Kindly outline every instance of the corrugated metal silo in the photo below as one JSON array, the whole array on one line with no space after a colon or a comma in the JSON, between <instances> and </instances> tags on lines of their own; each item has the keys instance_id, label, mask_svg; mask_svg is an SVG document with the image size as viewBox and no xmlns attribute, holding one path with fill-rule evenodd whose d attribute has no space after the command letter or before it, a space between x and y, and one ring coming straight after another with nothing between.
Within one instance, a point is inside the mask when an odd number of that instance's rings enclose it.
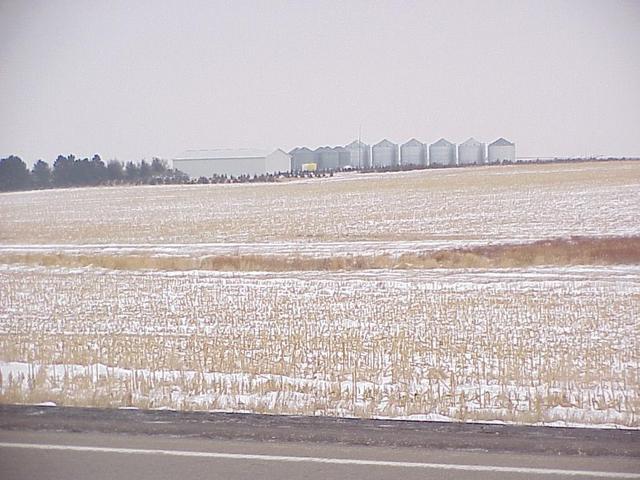
<instances>
[{"instance_id":1,"label":"corrugated metal silo","mask_svg":"<svg viewBox=\"0 0 640 480\"><path fill-rule=\"evenodd\" d=\"M306 147L300 147L292 150L290 154L292 157L292 171L296 172L303 170L302 165L312 163L317 163L317 157L315 153Z\"/></svg>"},{"instance_id":2,"label":"corrugated metal silo","mask_svg":"<svg viewBox=\"0 0 640 480\"><path fill-rule=\"evenodd\" d=\"M349 151L345 147L337 146L333 148L338 154L339 168L343 168L351 166L351 156Z\"/></svg>"},{"instance_id":3,"label":"corrugated metal silo","mask_svg":"<svg viewBox=\"0 0 640 480\"><path fill-rule=\"evenodd\" d=\"M356 140L344 147L350 154L350 165L356 168L368 168L371 166L370 159L370 146L358 140Z\"/></svg>"},{"instance_id":4,"label":"corrugated metal silo","mask_svg":"<svg viewBox=\"0 0 640 480\"><path fill-rule=\"evenodd\" d=\"M390 167L398 165L398 145L384 139L372 147L372 167Z\"/></svg>"},{"instance_id":5,"label":"corrugated metal silo","mask_svg":"<svg viewBox=\"0 0 640 480\"><path fill-rule=\"evenodd\" d=\"M473 138L470 138L458 146L458 165L472 165L474 164L479 165L484 164L485 154L485 144L478 141Z\"/></svg>"},{"instance_id":6,"label":"corrugated metal silo","mask_svg":"<svg viewBox=\"0 0 640 480\"><path fill-rule=\"evenodd\" d=\"M332 148L327 146L323 147L320 147L315 150L318 160L318 165L319 169L324 170L334 170L339 168L339 153Z\"/></svg>"},{"instance_id":7,"label":"corrugated metal silo","mask_svg":"<svg viewBox=\"0 0 640 480\"><path fill-rule=\"evenodd\" d=\"M401 159L401 163L403 166L408 165L426 165L426 156L425 145L414 138L413 138L400 147Z\"/></svg>"},{"instance_id":8,"label":"corrugated metal silo","mask_svg":"<svg viewBox=\"0 0 640 480\"><path fill-rule=\"evenodd\" d=\"M452 143L443 138L442 138L429 146L429 165L434 166L452 166L456 165L456 149L455 144Z\"/></svg>"},{"instance_id":9,"label":"corrugated metal silo","mask_svg":"<svg viewBox=\"0 0 640 480\"><path fill-rule=\"evenodd\" d=\"M499 138L488 146L488 163L492 164L506 162L515 162L516 158L516 151L515 144L503 138Z\"/></svg>"}]
</instances>

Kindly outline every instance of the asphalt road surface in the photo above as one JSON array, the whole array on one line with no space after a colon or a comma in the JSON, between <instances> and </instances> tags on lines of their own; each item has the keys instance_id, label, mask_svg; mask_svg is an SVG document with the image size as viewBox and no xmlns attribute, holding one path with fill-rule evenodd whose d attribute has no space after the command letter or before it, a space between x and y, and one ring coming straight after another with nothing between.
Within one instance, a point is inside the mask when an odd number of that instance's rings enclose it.
<instances>
[{"instance_id":1,"label":"asphalt road surface","mask_svg":"<svg viewBox=\"0 0 640 480\"><path fill-rule=\"evenodd\" d=\"M640 478L640 432L624 430L569 429L544 427L521 427L498 425L460 424L252 415L35 407L0 406L0 479L181 479L269 479L296 478L319 479L335 478L376 480L396 477L404 479L495 479Z\"/></svg>"}]
</instances>

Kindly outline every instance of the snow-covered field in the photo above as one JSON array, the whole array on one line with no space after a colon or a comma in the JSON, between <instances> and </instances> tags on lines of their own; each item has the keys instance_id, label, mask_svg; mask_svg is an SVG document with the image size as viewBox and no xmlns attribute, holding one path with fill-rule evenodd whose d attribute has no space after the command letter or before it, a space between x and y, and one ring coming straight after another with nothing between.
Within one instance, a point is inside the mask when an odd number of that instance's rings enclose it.
<instances>
[{"instance_id":1,"label":"snow-covered field","mask_svg":"<svg viewBox=\"0 0 640 480\"><path fill-rule=\"evenodd\" d=\"M23 363L2 363L3 401L51 401L75 404L242 410L264 412L394 417L421 414L436 414L458 419L598 423L639 426L640 376L638 327L640 288L640 266L463 271L443 270L286 273L160 272L120 272L87 268L78 270L13 266L0 269L0 348L5 362L28 362L35 366L29 375Z\"/></svg>"},{"instance_id":2,"label":"snow-covered field","mask_svg":"<svg viewBox=\"0 0 640 480\"><path fill-rule=\"evenodd\" d=\"M528 165L419 171L390 174L345 174L329 179L272 184L94 188L11 193L0 196L0 244L190 244L197 243L316 242L430 240L527 240L570 235L619 235L640 234L638 218L638 198L640 194L640 162L603 162L568 165Z\"/></svg>"},{"instance_id":3,"label":"snow-covered field","mask_svg":"<svg viewBox=\"0 0 640 480\"><path fill-rule=\"evenodd\" d=\"M55 259L70 256L202 257L208 255L239 255L335 257L347 255L400 255L408 252L526 241L569 235L610 236L640 234L640 162L460 169L373 175L347 174L330 179L274 185L174 186L61 190L0 195L0 401L81 405L220 410L327 415L640 427L640 264L527 267L523 268L277 271L154 270L145 268L109 269L91 265L75 268ZM9 254L45 254L48 263L1 262Z\"/></svg>"}]
</instances>

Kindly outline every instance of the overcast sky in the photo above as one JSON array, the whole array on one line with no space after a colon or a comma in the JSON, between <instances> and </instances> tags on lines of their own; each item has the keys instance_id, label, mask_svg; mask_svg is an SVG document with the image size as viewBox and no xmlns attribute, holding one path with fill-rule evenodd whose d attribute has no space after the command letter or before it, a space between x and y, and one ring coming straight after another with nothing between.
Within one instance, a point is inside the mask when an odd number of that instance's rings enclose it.
<instances>
[{"instance_id":1,"label":"overcast sky","mask_svg":"<svg viewBox=\"0 0 640 480\"><path fill-rule=\"evenodd\" d=\"M185 149L223 147L290 147L344 144L356 138L361 128L363 140L373 144L385 137L400 143L414 137L429 143L443 137L458 143L471 136L488 143L501 136L516 142L519 156L606 155L640 155L640 1L479 1L475 2L273 1L12 1L0 0L0 156L19 154L29 165L39 157L51 162L60 153L87 156L97 152L105 159L137 160L157 156L170 158Z\"/></svg>"}]
</instances>

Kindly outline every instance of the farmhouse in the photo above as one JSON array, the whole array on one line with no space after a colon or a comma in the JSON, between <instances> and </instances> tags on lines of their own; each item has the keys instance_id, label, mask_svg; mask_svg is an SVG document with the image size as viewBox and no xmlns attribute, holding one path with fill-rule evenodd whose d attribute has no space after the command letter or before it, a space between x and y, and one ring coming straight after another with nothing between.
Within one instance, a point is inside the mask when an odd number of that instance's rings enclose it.
<instances>
[{"instance_id":1,"label":"farmhouse","mask_svg":"<svg viewBox=\"0 0 640 480\"><path fill-rule=\"evenodd\" d=\"M187 150L173 160L173 167L183 172L193 178L208 177L215 175L224 175L238 177L242 175L251 176L291 171L291 155L279 149L271 152L264 150L242 148L242 149Z\"/></svg>"}]
</instances>

